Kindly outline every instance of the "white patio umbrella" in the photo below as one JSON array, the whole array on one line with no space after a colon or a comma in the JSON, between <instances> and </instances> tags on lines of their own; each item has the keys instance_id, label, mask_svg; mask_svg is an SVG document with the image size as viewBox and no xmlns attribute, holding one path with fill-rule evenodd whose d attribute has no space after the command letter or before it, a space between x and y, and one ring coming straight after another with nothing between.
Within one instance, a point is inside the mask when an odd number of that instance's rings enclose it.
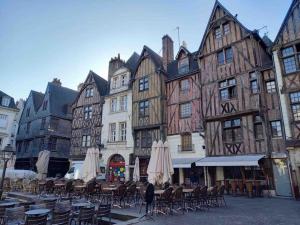
<instances>
[{"instance_id":1,"label":"white patio umbrella","mask_svg":"<svg viewBox=\"0 0 300 225\"><path fill-rule=\"evenodd\" d=\"M96 177L97 175L100 171L99 165L100 163L99 154L99 150L96 148L89 148L87 151L85 159L83 163L82 170L80 174L80 178L84 180L84 182L87 182Z\"/></svg>"},{"instance_id":2,"label":"white patio umbrella","mask_svg":"<svg viewBox=\"0 0 300 225\"><path fill-rule=\"evenodd\" d=\"M46 150L44 150L39 152L38 159L36 163L37 170L38 174L37 173L37 178L41 180L42 179L46 178L47 176L48 167L49 163L50 155L50 151Z\"/></svg>"},{"instance_id":3,"label":"white patio umbrella","mask_svg":"<svg viewBox=\"0 0 300 225\"><path fill-rule=\"evenodd\" d=\"M160 140L157 145L157 153L156 168L156 172L157 176L156 177L156 183L159 184L163 184L164 170L164 162L165 158L164 147L163 142Z\"/></svg>"},{"instance_id":4,"label":"white patio umbrella","mask_svg":"<svg viewBox=\"0 0 300 225\"><path fill-rule=\"evenodd\" d=\"M171 178L174 173L174 170L172 160L171 154L169 149L168 144L166 141L164 144L164 157L163 164L164 162L163 179L163 183L167 182L171 182Z\"/></svg>"},{"instance_id":5,"label":"white patio umbrella","mask_svg":"<svg viewBox=\"0 0 300 225\"><path fill-rule=\"evenodd\" d=\"M148 166L147 170L148 178L148 182L153 183L151 184L155 184L156 178L156 169L157 153L157 143L155 140L152 145L151 155Z\"/></svg>"},{"instance_id":6,"label":"white patio umbrella","mask_svg":"<svg viewBox=\"0 0 300 225\"><path fill-rule=\"evenodd\" d=\"M135 162L133 173L133 181L137 182L138 181L140 180L140 172L139 159L140 158L136 157Z\"/></svg>"}]
</instances>

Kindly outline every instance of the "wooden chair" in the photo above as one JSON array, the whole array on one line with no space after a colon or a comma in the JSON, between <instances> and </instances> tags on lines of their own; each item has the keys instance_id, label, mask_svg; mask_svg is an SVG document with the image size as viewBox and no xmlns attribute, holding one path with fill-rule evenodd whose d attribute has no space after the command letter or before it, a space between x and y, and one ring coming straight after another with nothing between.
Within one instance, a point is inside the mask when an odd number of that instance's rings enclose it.
<instances>
[{"instance_id":1,"label":"wooden chair","mask_svg":"<svg viewBox=\"0 0 300 225\"><path fill-rule=\"evenodd\" d=\"M25 225L47 225L47 215L40 215L36 216L26 216L25 223Z\"/></svg>"},{"instance_id":2,"label":"wooden chair","mask_svg":"<svg viewBox=\"0 0 300 225\"><path fill-rule=\"evenodd\" d=\"M136 194L137 190L136 185L137 184L133 183L127 188L125 196L126 200L126 204L130 206L135 206L136 202Z\"/></svg>"},{"instance_id":3,"label":"wooden chair","mask_svg":"<svg viewBox=\"0 0 300 225\"><path fill-rule=\"evenodd\" d=\"M23 206L25 209L25 211L28 211L30 207L30 205L34 205L36 203L34 202L21 202L20 201L19 206Z\"/></svg>"},{"instance_id":4,"label":"wooden chair","mask_svg":"<svg viewBox=\"0 0 300 225\"><path fill-rule=\"evenodd\" d=\"M54 181L52 180L47 180L45 185L45 189L46 193L51 194L54 192Z\"/></svg>"},{"instance_id":5,"label":"wooden chair","mask_svg":"<svg viewBox=\"0 0 300 225\"><path fill-rule=\"evenodd\" d=\"M177 187L174 191L173 195L172 196L172 201L171 210L175 211L176 212L180 211L181 210L183 214L184 212L183 189L183 187ZM174 208L175 207L177 208Z\"/></svg>"},{"instance_id":6,"label":"wooden chair","mask_svg":"<svg viewBox=\"0 0 300 225\"><path fill-rule=\"evenodd\" d=\"M71 223L74 222L75 222L75 225L79 224L79 225L83 223L84 224L93 224L94 220L95 208L94 206L90 206L88 207L84 207L80 208L78 216L74 217L71 219Z\"/></svg>"},{"instance_id":7,"label":"wooden chair","mask_svg":"<svg viewBox=\"0 0 300 225\"><path fill-rule=\"evenodd\" d=\"M53 211L56 205L56 200L54 200L50 199L52 200L44 200L43 203L45 204L46 208L52 211Z\"/></svg>"},{"instance_id":8,"label":"wooden chair","mask_svg":"<svg viewBox=\"0 0 300 225\"><path fill-rule=\"evenodd\" d=\"M53 211L51 223L53 225L66 225L70 224L70 209L66 210Z\"/></svg>"},{"instance_id":9,"label":"wooden chair","mask_svg":"<svg viewBox=\"0 0 300 225\"><path fill-rule=\"evenodd\" d=\"M96 224L102 224L102 221L103 217L108 217L109 219L109 224L111 224L111 205L109 204L101 204L97 207L99 208L96 210L95 220Z\"/></svg>"},{"instance_id":10,"label":"wooden chair","mask_svg":"<svg viewBox=\"0 0 300 225\"><path fill-rule=\"evenodd\" d=\"M19 206L21 207L7 208L6 207L5 216L5 224L24 224L25 222L25 210L24 206Z\"/></svg>"},{"instance_id":11,"label":"wooden chair","mask_svg":"<svg viewBox=\"0 0 300 225\"><path fill-rule=\"evenodd\" d=\"M115 192L113 196L113 203L116 204L114 203L119 203L118 206L121 207L122 207L122 203L123 203L123 207L125 207L125 199L127 187L123 184L124 185L120 185Z\"/></svg>"},{"instance_id":12,"label":"wooden chair","mask_svg":"<svg viewBox=\"0 0 300 225\"><path fill-rule=\"evenodd\" d=\"M4 224L5 218L5 213L7 208L12 208L15 206L13 205L9 206L0 206L0 224Z\"/></svg>"},{"instance_id":13,"label":"wooden chair","mask_svg":"<svg viewBox=\"0 0 300 225\"><path fill-rule=\"evenodd\" d=\"M171 212L172 200L172 195L173 189L174 188L170 187L166 189L161 196L157 198L156 203L156 205L160 212L162 212L164 214L168 214L166 213Z\"/></svg>"}]
</instances>

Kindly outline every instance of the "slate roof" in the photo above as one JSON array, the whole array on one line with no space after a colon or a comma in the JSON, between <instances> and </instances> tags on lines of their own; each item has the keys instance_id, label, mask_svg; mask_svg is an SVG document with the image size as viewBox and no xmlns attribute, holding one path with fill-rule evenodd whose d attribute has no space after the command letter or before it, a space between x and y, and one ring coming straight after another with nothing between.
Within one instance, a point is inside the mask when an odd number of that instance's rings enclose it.
<instances>
[{"instance_id":1,"label":"slate roof","mask_svg":"<svg viewBox=\"0 0 300 225\"><path fill-rule=\"evenodd\" d=\"M168 64L167 69L167 79L170 80L171 80L183 77L194 72L198 71L199 69L197 61L197 56L198 52L197 51L193 53L188 54L189 60L190 65L189 70L187 73L181 74L178 73L178 61L180 60L175 59L175 60Z\"/></svg>"},{"instance_id":2,"label":"slate roof","mask_svg":"<svg viewBox=\"0 0 300 225\"><path fill-rule=\"evenodd\" d=\"M151 49L145 45L142 52L143 53L146 50L148 52L150 57L153 61L156 67L156 68L160 68L163 69L163 66L162 57L155 52ZM144 54L142 54L140 54L142 55Z\"/></svg>"},{"instance_id":3,"label":"slate roof","mask_svg":"<svg viewBox=\"0 0 300 225\"><path fill-rule=\"evenodd\" d=\"M68 112L69 114L68 109L74 101L76 99L78 92L74 90L65 87L59 86L50 82L48 83L49 93L49 100L50 114L54 116L61 117L69 117Z\"/></svg>"},{"instance_id":4,"label":"slate roof","mask_svg":"<svg viewBox=\"0 0 300 225\"><path fill-rule=\"evenodd\" d=\"M107 95L109 89L108 88L108 81L101 77L91 70L90 69L89 75L93 76L94 79L98 90L101 96L103 96Z\"/></svg>"},{"instance_id":5,"label":"slate roof","mask_svg":"<svg viewBox=\"0 0 300 225\"><path fill-rule=\"evenodd\" d=\"M140 56L141 55L138 55L135 51L126 62L125 65L130 71L132 73L134 72L137 66Z\"/></svg>"},{"instance_id":6,"label":"slate roof","mask_svg":"<svg viewBox=\"0 0 300 225\"><path fill-rule=\"evenodd\" d=\"M17 109L16 105L15 104L14 98L13 98L0 90L0 105L3 107L5 107L13 109ZM10 104L7 106L3 106L2 103L2 99L3 97L7 97L10 98Z\"/></svg>"},{"instance_id":7,"label":"slate roof","mask_svg":"<svg viewBox=\"0 0 300 225\"><path fill-rule=\"evenodd\" d=\"M44 94L33 90L31 90L33 100L34 110L37 112L42 103L44 98Z\"/></svg>"}]
</instances>

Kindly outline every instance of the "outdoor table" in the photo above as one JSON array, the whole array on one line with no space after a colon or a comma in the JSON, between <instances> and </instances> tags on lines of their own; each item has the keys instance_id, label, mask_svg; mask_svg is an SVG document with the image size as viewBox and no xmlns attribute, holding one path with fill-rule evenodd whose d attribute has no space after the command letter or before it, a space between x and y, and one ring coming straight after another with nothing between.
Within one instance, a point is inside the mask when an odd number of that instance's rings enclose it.
<instances>
[{"instance_id":1,"label":"outdoor table","mask_svg":"<svg viewBox=\"0 0 300 225\"><path fill-rule=\"evenodd\" d=\"M36 216L48 214L50 213L50 210L48 209L33 209L35 210L30 210L25 212L25 215L28 216Z\"/></svg>"},{"instance_id":2,"label":"outdoor table","mask_svg":"<svg viewBox=\"0 0 300 225\"><path fill-rule=\"evenodd\" d=\"M117 187L103 187L102 189L105 191L111 191L112 192L117 190Z\"/></svg>"},{"instance_id":3,"label":"outdoor table","mask_svg":"<svg viewBox=\"0 0 300 225\"><path fill-rule=\"evenodd\" d=\"M16 202L0 202L0 207L12 207L20 203Z\"/></svg>"},{"instance_id":4,"label":"outdoor table","mask_svg":"<svg viewBox=\"0 0 300 225\"><path fill-rule=\"evenodd\" d=\"M183 189L183 193L192 193L194 189Z\"/></svg>"},{"instance_id":5,"label":"outdoor table","mask_svg":"<svg viewBox=\"0 0 300 225\"><path fill-rule=\"evenodd\" d=\"M40 200L45 201L53 201L58 200L58 198L53 196L48 196L44 197L41 197Z\"/></svg>"},{"instance_id":6,"label":"outdoor table","mask_svg":"<svg viewBox=\"0 0 300 225\"><path fill-rule=\"evenodd\" d=\"M162 195L163 194L165 190L155 190L154 193L156 195Z\"/></svg>"},{"instance_id":7,"label":"outdoor table","mask_svg":"<svg viewBox=\"0 0 300 225\"><path fill-rule=\"evenodd\" d=\"M72 207L75 211L79 211L80 209L81 208L86 207L91 205L91 203L87 202L81 202L77 203L73 203L72 206Z\"/></svg>"}]
</instances>

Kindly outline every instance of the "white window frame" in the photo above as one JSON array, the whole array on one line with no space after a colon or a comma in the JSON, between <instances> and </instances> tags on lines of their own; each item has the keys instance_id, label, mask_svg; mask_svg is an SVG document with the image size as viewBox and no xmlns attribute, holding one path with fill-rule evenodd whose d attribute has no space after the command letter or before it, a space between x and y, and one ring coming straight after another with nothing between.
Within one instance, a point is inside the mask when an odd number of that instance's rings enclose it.
<instances>
[{"instance_id":1,"label":"white window frame","mask_svg":"<svg viewBox=\"0 0 300 225\"><path fill-rule=\"evenodd\" d=\"M10 103L10 100L12 99L8 98L10 97L4 96L2 98L2 104L1 102L2 106L8 107Z\"/></svg>"},{"instance_id":2,"label":"white window frame","mask_svg":"<svg viewBox=\"0 0 300 225\"><path fill-rule=\"evenodd\" d=\"M120 99L120 111L127 111L127 95L123 95L125 96L121 96Z\"/></svg>"},{"instance_id":3,"label":"white window frame","mask_svg":"<svg viewBox=\"0 0 300 225\"><path fill-rule=\"evenodd\" d=\"M116 127L116 123L110 123L109 126L109 141L112 142L116 142L116 132L117 128Z\"/></svg>"},{"instance_id":4,"label":"white window frame","mask_svg":"<svg viewBox=\"0 0 300 225\"><path fill-rule=\"evenodd\" d=\"M111 101L111 105L110 109L111 107L111 112L117 112L117 103L118 99L116 98L112 98Z\"/></svg>"},{"instance_id":5,"label":"white window frame","mask_svg":"<svg viewBox=\"0 0 300 225\"><path fill-rule=\"evenodd\" d=\"M120 141L126 141L127 126L126 122L120 122L119 125L119 131L120 137Z\"/></svg>"},{"instance_id":6,"label":"white window frame","mask_svg":"<svg viewBox=\"0 0 300 225\"><path fill-rule=\"evenodd\" d=\"M0 128L6 128L7 126L8 119L8 115L2 114L0 114Z\"/></svg>"}]
</instances>

